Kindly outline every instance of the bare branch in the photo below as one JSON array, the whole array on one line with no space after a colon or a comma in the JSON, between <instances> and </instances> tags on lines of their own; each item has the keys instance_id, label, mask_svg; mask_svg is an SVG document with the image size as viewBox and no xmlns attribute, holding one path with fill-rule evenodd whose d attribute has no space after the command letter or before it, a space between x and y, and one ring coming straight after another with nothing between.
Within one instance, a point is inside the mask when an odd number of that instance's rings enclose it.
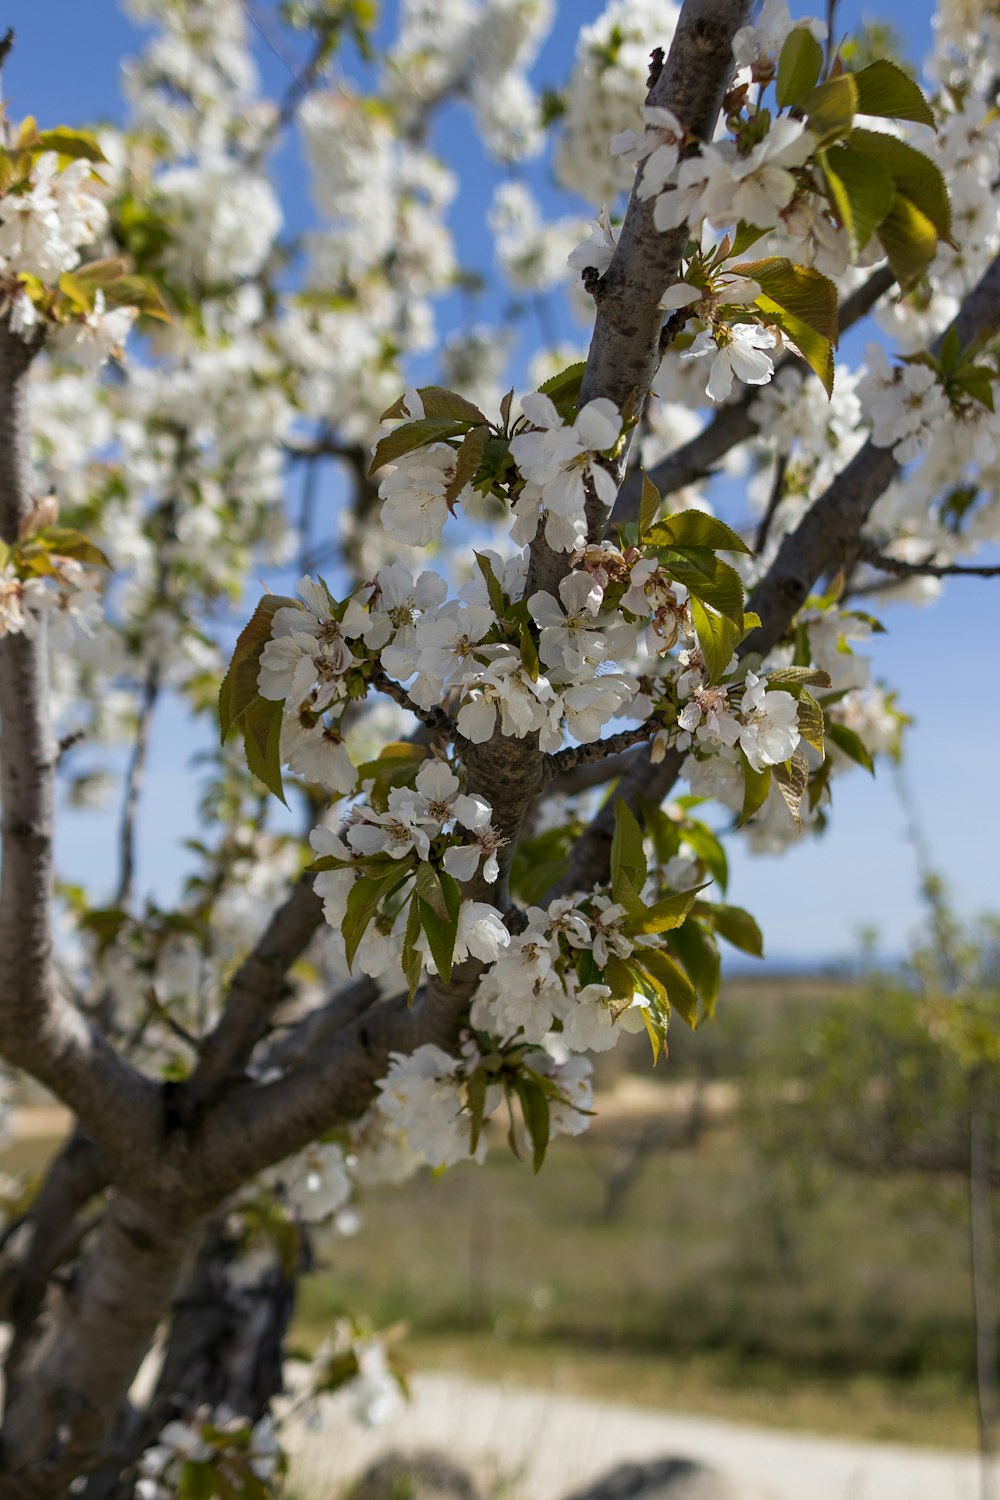
<instances>
[{"instance_id":1,"label":"bare branch","mask_svg":"<svg viewBox=\"0 0 1000 1500\"><path fill-rule=\"evenodd\" d=\"M389 677L381 666L375 666L371 672L370 679L372 685L416 717L423 724L437 735L449 741L455 738L457 731L456 724L445 710L436 706L427 710L414 702L405 688Z\"/></svg>"},{"instance_id":2,"label":"bare branch","mask_svg":"<svg viewBox=\"0 0 1000 1500\"><path fill-rule=\"evenodd\" d=\"M659 720L652 718L635 727L621 731L604 739L569 747L545 756L546 777L550 780L576 767L606 760L654 736L663 726Z\"/></svg>"},{"instance_id":3,"label":"bare branch","mask_svg":"<svg viewBox=\"0 0 1000 1500\"><path fill-rule=\"evenodd\" d=\"M125 789L119 833L119 880L114 905L125 907L131 900L134 885L136 824L149 743L153 713L159 696L161 673L159 660L154 659L148 667L143 685L132 751L125 776Z\"/></svg>"},{"instance_id":4,"label":"bare branch","mask_svg":"<svg viewBox=\"0 0 1000 1500\"><path fill-rule=\"evenodd\" d=\"M863 543L859 551L860 560L900 579L916 576L929 576L933 577L960 576L986 578L1000 577L1000 566L984 566L957 564L937 564L933 562L933 550L925 561L918 563L908 562L885 555L873 543Z\"/></svg>"}]
</instances>

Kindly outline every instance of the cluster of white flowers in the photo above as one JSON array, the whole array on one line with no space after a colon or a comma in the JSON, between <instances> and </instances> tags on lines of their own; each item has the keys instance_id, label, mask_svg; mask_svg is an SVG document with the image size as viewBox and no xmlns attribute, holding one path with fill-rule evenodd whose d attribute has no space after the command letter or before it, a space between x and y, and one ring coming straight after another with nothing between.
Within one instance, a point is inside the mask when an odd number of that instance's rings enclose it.
<instances>
[{"instance_id":1,"label":"cluster of white flowers","mask_svg":"<svg viewBox=\"0 0 1000 1500\"><path fill-rule=\"evenodd\" d=\"M679 687L687 701L678 718L679 727L700 744L732 747L738 744L755 772L785 762L794 752L800 741L795 697L777 688L768 691L767 680L748 670L738 707L734 706L729 692L724 686L707 686L696 677L690 683L680 678ZM683 749L692 742L682 736L679 743Z\"/></svg>"},{"instance_id":2,"label":"cluster of white flowers","mask_svg":"<svg viewBox=\"0 0 1000 1500\"><path fill-rule=\"evenodd\" d=\"M24 634L32 638L42 618L47 621L50 643L57 649L69 647L78 635L91 636L103 618L102 585L99 573L72 558L50 553L46 559L52 570L47 576L30 575L21 577L12 562L0 567L0 639L7 635Z\"/></svg>"},{"instance_id":3,"label":"cluster of white flowers","mask_svg":"<svg viewBox=\"0 0 1000 1500\"><path fill-rule=\"evenodd\" d=\"M432 1167L445 1167L470 1158L482 1163L487 1149L486 1134L481 1134L474 1154L471 1150L472 1117L466 1093L467 1083L480 1064L481 1056L474 1041L465 1044L461 1058L452 1057L434 1044L424 1044L410 1054L391 1053L389 1073L379 1083L378 1110L404 1138L409 1148ZM578 1134L585 1128L592 1098L589 1062L579 1057L561 1062L542 1049L528 1051L521 1059L524 1067L551 1081L555 1091L549 1108L550 1134ZM482 1119L487 1119L499 1108L504 1094L499 1083L488 1084L482 1106Z\"/></svg>"},{"instance_id":4,"label":"cluster of white flowers","mask_svg":"<svg viewBox=\"0 0 1000 1500\"><path fill-rule=\"evenodd\" d=\"M572 1052L604 1051L614 1047L623 1031L637 1032L643 1028L642 1010L647 1003L641 995L634 996L631 1004L612 1001L610 986L599 982L580 983L575 962L584 951L591 954L598 969L604 969L610 956L627 959L636 947L656 940L627 937L622 930L626 909L602 892L583 898L557 898L546 909L531 905L526 912L527 926L513 938L479 986L472 1010L472 1024L506 1041L517 1037L537 1046L558 1026L562 1044Z\"/></svg>"},{"instance_id":5,"label":"cluster of white flowers","mask_svg":"<svg viewBox=\"0 0 1000 1500\"><path fill-rule=\"evenodd\" d=\"M559 135L554 161L555 172L561 184L597 207L613 201L628 184L628 170L608 153L608 142L625 129L640 125L640 102L645 95L651 48L658 46L668 51L680 11L671 0L611 0L597 19L580 31L575 64L565 89L565 110L559 122Z\"/></svg>"},{"instance_id":6,"label":"cluster of white flowers","mask_svg":"<svg viewBox=\"0 0 1000 1500\"><path fill-rule=\"evenodd\" d=\"M216 1469L229 1488L237 1492L245 1486L241 1475L250 1475L264 1485L275 1479L281 1468L282 1454L272 1418L268 1415L253 1424L224 1407L200 1409L189 1421L173 1420L163 1428L155 1445L145 1451L140 1460L136 1491L139 1500L174 1500L186 1465L205 1465Z\"/></svg>"},{"instance_id":7,"label":"cluster of white flowers","mask_svg":"<svg viewBox=\"0 0 1000 1500\"><path fill-rule=\"evenodd\" d=\"M881 345L869 344L866 350L866 369L857 386L857 395L865 415L871 425L871 440L877 447L892 448L894 457L899 464L908 463L925 451L935 430L947 420L950 412L949 402L934 370L924 363L912 362L896 367L891 366Z\"/></svg>"},{"instance_id":8,"label":"cluster of white flowers","mask_svg":"<svg viewBox=\"0 0 1000 1500\"><path fill-rule=\"evenodd\" d=\"M538 392L522 396L521 409L533 429L512 438L510 452L526 482L513 510L518 521L511 535L523 546L533 540L540 516L544 510L546 539L552 550L573 552L587 540L586 504L588 483L600 502L609 510L617 497L617 483L601 461L601 455L614 449L621 435L621 414L613 402L601 397L584 405L571 425L564 423L550 397Z\"/></svg>"},{"instance_id":9,"label":"cluster of white flowers","mask_svg":"<svg viewBox=\"0 0 1000 1500\"><path fill-rule=\"evenodd\" d=\"M7 194L0 199L0 255L9 274L26 273L47 284L55 284L63 273L72 270L80 264L82 247L93 244L108 226L108 215L89 161L77 159L61 169L56 152L43 152L33 162L28 189L19 194Z\"/></svg>"},{"instance_id":10,"label":"cluster of white flowers","mask_svg":"<svg viewBox=\"0 0 1000 1500\"><path fill-rule=\"evenodd\" d=\"M413 126L433 103L452 93L466 97L475 112L481 135L487 149L502 161L516 161L537 153L543 145L539 105L526 76L551 26L556 9L551 0L450 0L445 4L416 0L403 0L399 38L389 57L390 88L399 101L404 121Z\"/></svg>"}]
</instances>

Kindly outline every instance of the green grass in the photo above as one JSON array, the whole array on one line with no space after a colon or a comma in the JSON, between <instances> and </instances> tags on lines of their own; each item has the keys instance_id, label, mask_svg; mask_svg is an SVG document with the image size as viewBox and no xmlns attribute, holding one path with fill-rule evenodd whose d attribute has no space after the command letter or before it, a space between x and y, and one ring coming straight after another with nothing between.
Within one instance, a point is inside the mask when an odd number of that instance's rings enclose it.
<instances>
[{"instance_id":1,"label":"green grass","mask_svg":"<svg viewBox=\"0 0 1000 1500\"><path fill-rule=\"evenodd\" d=\"M488 1163L367 1195L361 1236L325 1245L326 1267L303 1286L297 1335L307 1343L340 1311L363 1309L379 1324L407 1320L414 1366L446 1366L630 1402L867 1437L967 1445L975 1441L973 1358L961 1184L902 1176L884 1180L826 1171L798 1181L795 1173L764 1166L731 1123L711 1130L695 1148L660 1149L646 1158L615 1219L605 1217L608 1176L629 1129L627 1122L596 1122L588 1139L557 1143L537 1179L493 1141Z\"/></svg>"}]
</instances>

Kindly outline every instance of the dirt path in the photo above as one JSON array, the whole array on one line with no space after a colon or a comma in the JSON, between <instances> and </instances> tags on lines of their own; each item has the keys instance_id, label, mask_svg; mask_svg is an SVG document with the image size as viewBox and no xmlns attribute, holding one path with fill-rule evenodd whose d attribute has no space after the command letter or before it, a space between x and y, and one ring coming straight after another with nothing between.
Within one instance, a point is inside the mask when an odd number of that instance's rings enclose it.
<instances>
[{"instance_id":1,"label":"dirt path","mask_svg":"<svg viewBox=\"0 0 1000 1500\"><path fill-rule=\"evenodd\" d=\"M364 1432L352 1423L334 1397L322 1431L296 1430L292 1444L295 1480L306 1500L336 1500L339 1483L354 1476L386 1448L439 1448L469 1466L486 1482L506 1481L505 1500L557 1500L618 1463L676 1456L711 1464L739 1483L746 1500L977 1500L978 1464L970 1454L821 1438L688 1416L676 1416L566 1396L483 1383L439 1372L415 1377L411 1406L389 1431Z\"/></svg>"}]
</instances>

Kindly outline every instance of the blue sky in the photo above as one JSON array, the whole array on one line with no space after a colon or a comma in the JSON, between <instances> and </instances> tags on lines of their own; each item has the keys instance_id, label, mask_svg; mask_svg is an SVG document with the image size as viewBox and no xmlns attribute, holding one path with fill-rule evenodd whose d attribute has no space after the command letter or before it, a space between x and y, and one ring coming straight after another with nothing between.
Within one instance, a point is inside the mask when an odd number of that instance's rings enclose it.
<instances>
[{"instance_id":1,"label":"blue sky","mask_svg":"<svg viewBox=\"0 0 1000 1500\"><path fill-rule=\"evenodd\" d=\"M967 917L997 905L992 857L1000 830L996 784L1000 731L994 641L1000 633L1000 583L950 579L938 604L922 609L898 607L882 612L890 633L875 642L876 670L899 691L901 706L917 720L908 737L908 771L936 863L950 882L958 910ZM809 840L779 859L753 859L734 850L730 898L752 908L764 927L769 955L812 963L850 954L861 927L878 928L886 951L898 954L922 921L914 862L888 772L873 781L860 772L837 781L831 828L821 840ZM2 20L16 29L16 49L4 76L4 92L15 116L32 112L46 125L120 118L119 59L137 45L137 31L111 0L7 0ZM195 777L187 762L196 742L178 714L166 713L154 742L149 781L154 792L142 828L140 883L166 897L186 865L179 841L195 832ZM490 250L484 220L499 171L483 157L458 105L438 125L440 147L463 181L452 219L462 263L490 273ZM105 815L79 814L63 825L59 861L65 877L98 876L109 868L113 824ZM930 46L932 6L927 0L863 6L845 1L838 9L838 30L849 31L862 15L893 20L911 58L918 61ZM534 72L537 83L556 85L564 78L579 26L602 11L600 0L561 0L556 23ZM309 216L300 151L291 141L277 159L290 229L301 228ZM528 179L547 205L561 213L579 208L553 192L544 169L531 169ZM273 54L262 48L259 60L267 89L280 95L289 75ZM505 298L489 292L472 315L486 319L502 310Z\"/></svg>"}]
</instances>

